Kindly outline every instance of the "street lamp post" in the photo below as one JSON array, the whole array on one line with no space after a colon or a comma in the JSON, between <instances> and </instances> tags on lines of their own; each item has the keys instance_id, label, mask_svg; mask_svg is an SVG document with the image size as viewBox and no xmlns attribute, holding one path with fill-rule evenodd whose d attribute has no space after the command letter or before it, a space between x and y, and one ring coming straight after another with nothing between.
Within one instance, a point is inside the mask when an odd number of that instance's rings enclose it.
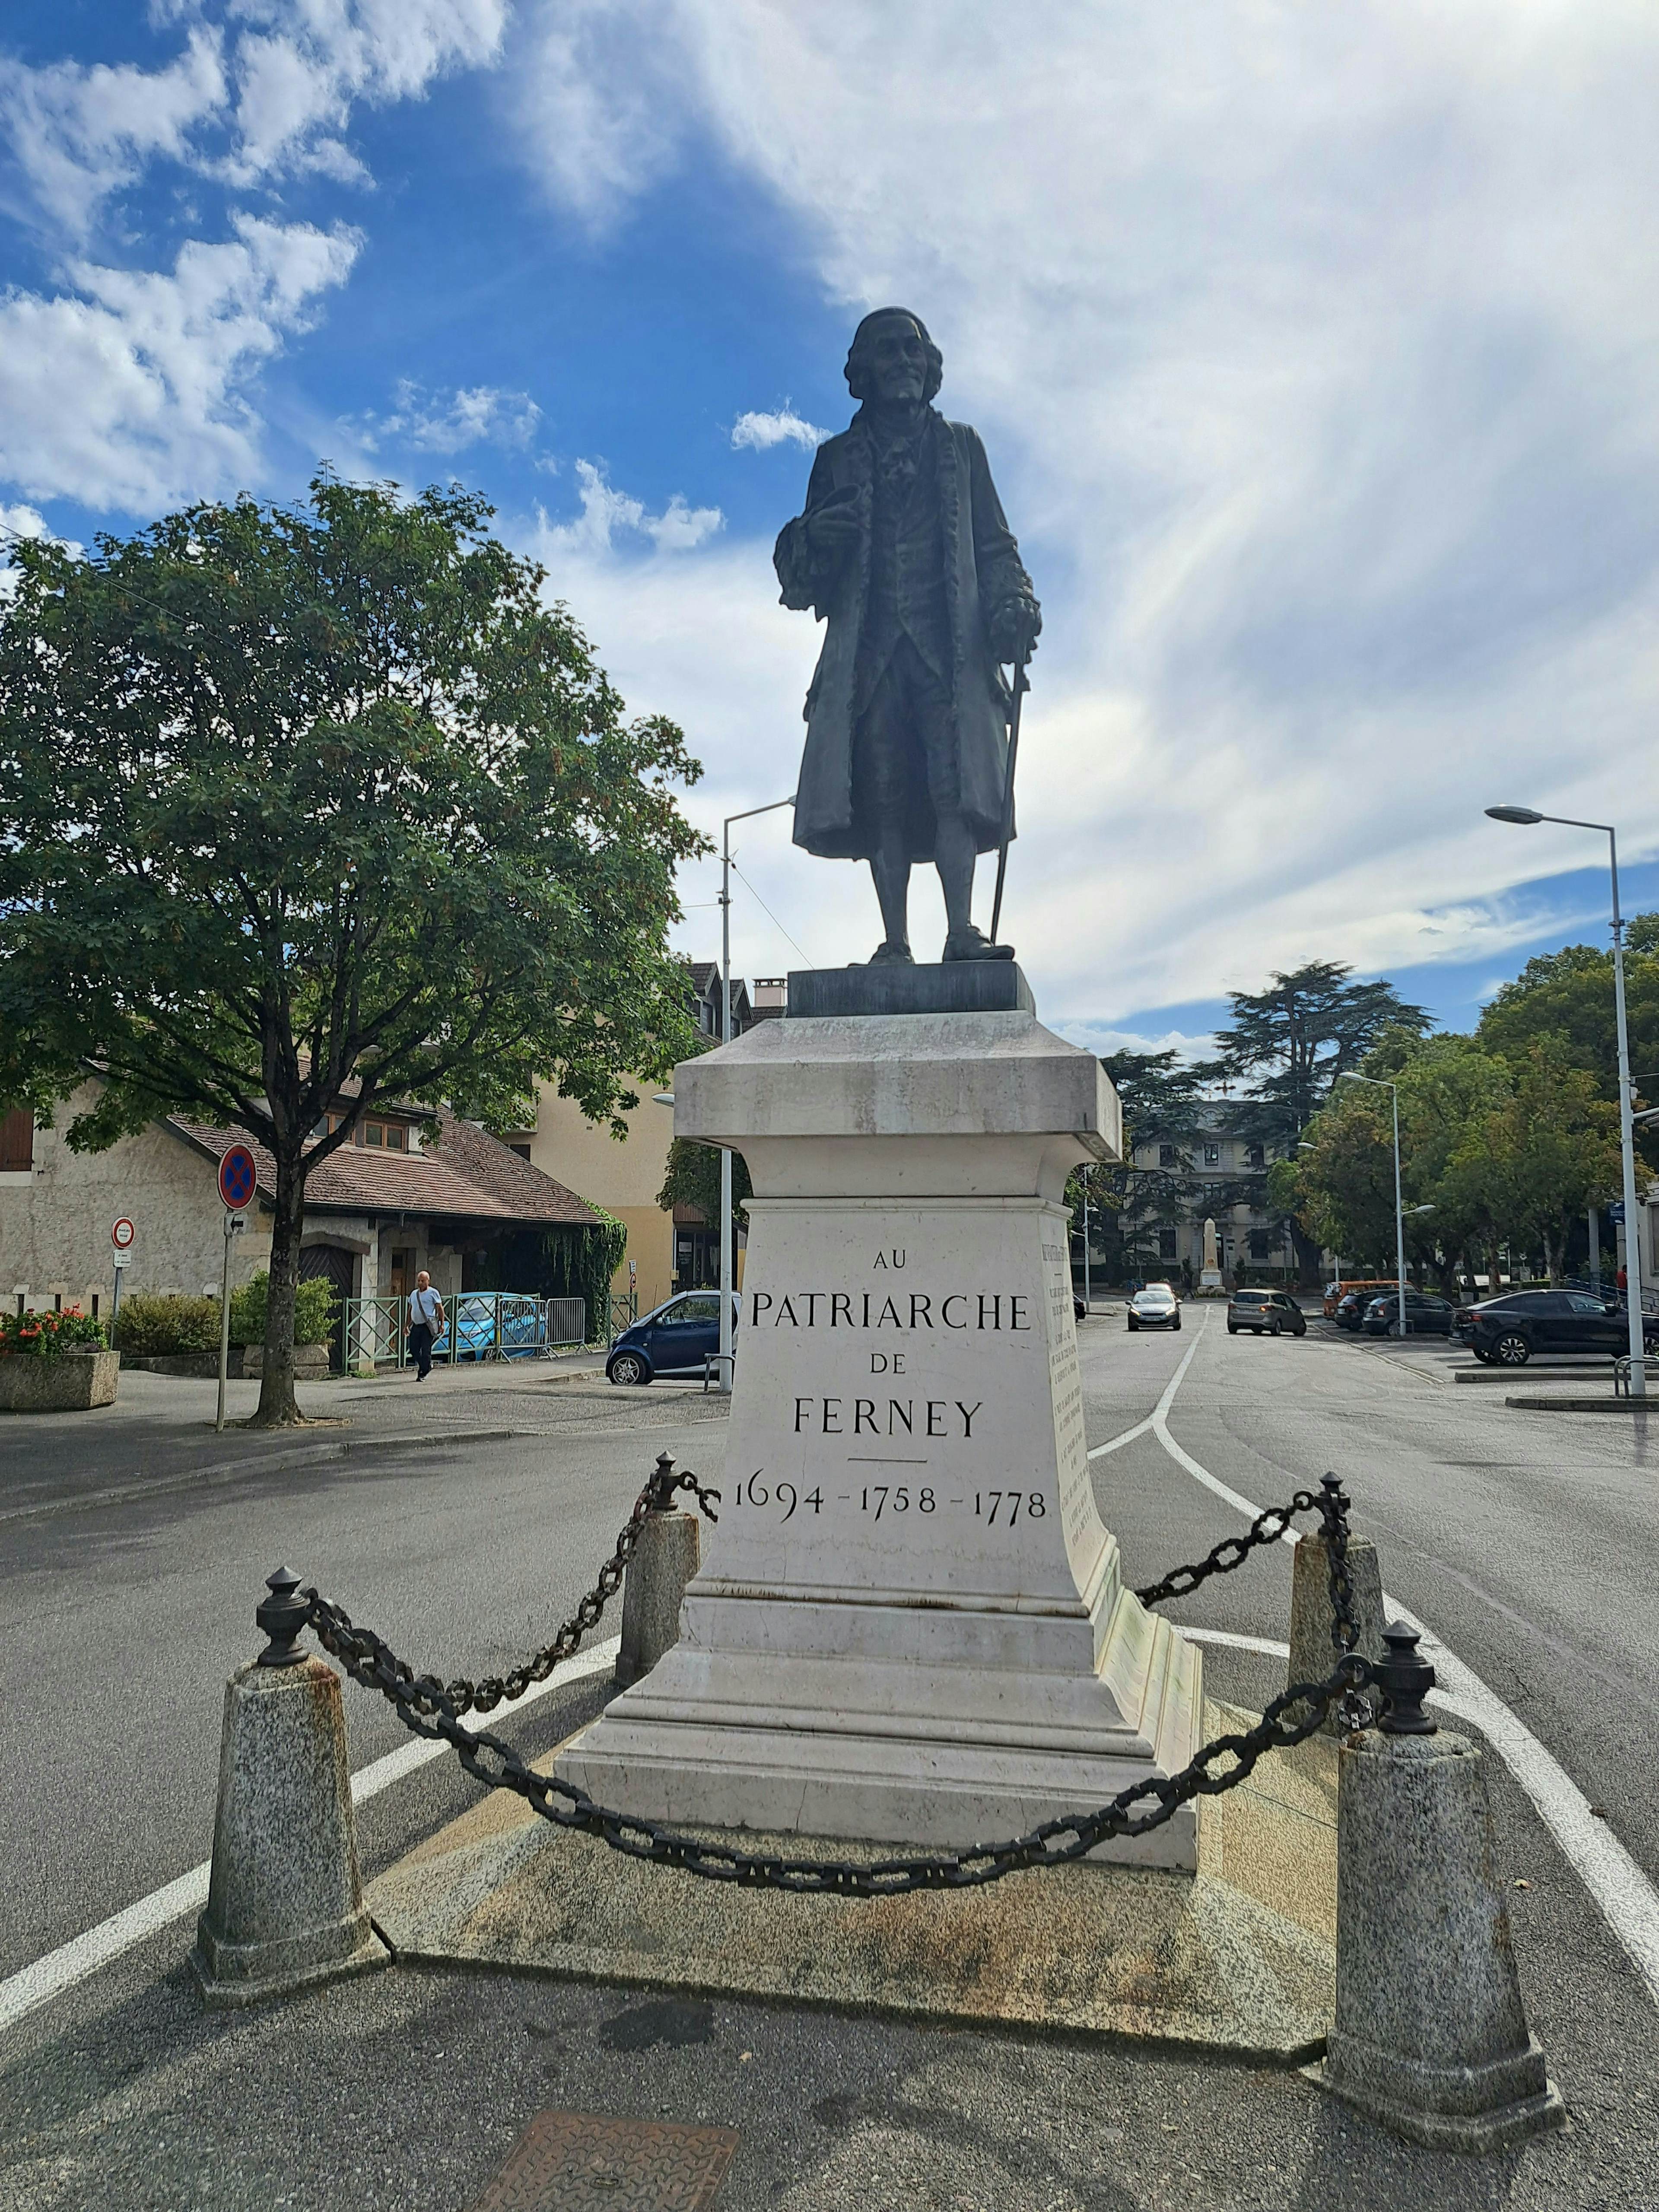
<instances>
[{"instance_id":1,"label":"street lamp post","mask_svg":"<svg viewBox=\"0 0 1659 2212\"><path fill-rule=\"evenodd\" d=\"M732 1156L729 1148L720 1147L720 1193L719 1390L728 1395L732 1388L733 1336L732 1297L734 1272L732 1228ZM721 984L721 1044L731 1042L732 1002L730 969L730 830L733 823L776 811L794 803L793 796L723 818L721 890L719 898L722 914Z\"/></svg>"},{"instance_id":2,"label":"street lamp post","mask_svg":"<svg viewBox=\"0 0 1659 2212\"><path fill-rule=\"evenodd\" d=\"M1406 1277L1403 1242L1403 1223L1406 1214L1402 1200L1397 1085L1386 1079L1370 1078L1352 1071L1342 1071L1336 1079L1352 1079L1390 1089L1392 1097L1395 1186L1395 1190L1398 1331L1402 1342L1407 1336ZM1422 1205L1409 1210L1414 1216L1433 1211L1431 1205Z\"/></svg>"},{"instance_id":3,"label":"street lamp post","mask_svg":"<svg viewBox=\"0 0 1659 2212\"><path fill-rule=\"evenodd\" d=\"M1632 1397L1645 1397L1646 1387L1641 1281L1639 1220L1636 1186L1632 1085L1629 1057L1615 830L1613 825L1549 816L1530 808L1504 805L1485 809L1489 817L1514 825L1532 826L1546 822L1606 833L1609 840L1613 948L1623 1194L1626 1229L1626 1254L1630 1390Z\"/></svg>"}]
</instances>

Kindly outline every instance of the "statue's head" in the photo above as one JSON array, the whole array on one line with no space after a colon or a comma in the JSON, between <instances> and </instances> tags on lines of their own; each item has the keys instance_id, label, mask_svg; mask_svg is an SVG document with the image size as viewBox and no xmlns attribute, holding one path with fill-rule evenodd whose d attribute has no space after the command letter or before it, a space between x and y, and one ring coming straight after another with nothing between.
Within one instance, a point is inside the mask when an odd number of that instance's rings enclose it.
<instances>
[{"instance_id":1,"label":"statue's head","mask_svg":"<svg viewBox=\"0 0 1659 2212\"><path fill-rule=\"evenodd\" d=\"M866 315L857 327L846 362L844 375L854 400L896 403L933 400L942 385L943 359L920 318L902 308L886 307Z\"/></svg>"}]
</instances>

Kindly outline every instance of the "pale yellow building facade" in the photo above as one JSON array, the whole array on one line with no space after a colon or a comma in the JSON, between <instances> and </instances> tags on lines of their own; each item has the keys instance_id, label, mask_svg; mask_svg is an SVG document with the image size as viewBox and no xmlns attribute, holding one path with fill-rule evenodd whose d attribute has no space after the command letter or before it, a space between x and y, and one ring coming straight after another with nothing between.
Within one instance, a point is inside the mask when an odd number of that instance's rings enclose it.
<instances>
[{"instance_id":1,"label":"pale yellow building facade","mask_svg":"<svg viewBox=\"0 0 1659 2212\"><path fill-rule=\"evenodd\" d=\"M672 1214L659 1205L673 1133L672 1108L654 1103L659 1084L638 1085L639 1103L626 1113L627 1139L613 1137L608 1124L588 1121L575 1101L560 1096L555 1085L537 1083L535 1128L515 1133L509 1140L537 1168L620 1220L627 1232L627 1249L612 1282L613 1291L625 1295L633 1287L642 1315L666 1300L673 1290L675 1232Z\"/></svg>"}]
</instances>

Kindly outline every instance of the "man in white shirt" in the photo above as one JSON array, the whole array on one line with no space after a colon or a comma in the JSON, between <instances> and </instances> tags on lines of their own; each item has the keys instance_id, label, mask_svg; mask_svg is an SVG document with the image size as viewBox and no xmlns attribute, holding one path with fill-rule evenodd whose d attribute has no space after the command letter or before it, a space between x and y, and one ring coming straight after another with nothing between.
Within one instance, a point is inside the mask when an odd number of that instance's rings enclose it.
<instances>
[{"instance_id":1,"label":"man in white shirt","mask_svg":"<svg viewBox=\"0 0 1659 2212\"><path fill-rule=\"evenodd\" d=\"M424 1269L417 1274L416 1287L410 1297L407 1331L410 1352L416 1364L417 1380L425 1381L431 1369L433 1344L445 1333L445 1310L441 1297L431 1285L429 1274Z\"/></svg>"}]
</instances>

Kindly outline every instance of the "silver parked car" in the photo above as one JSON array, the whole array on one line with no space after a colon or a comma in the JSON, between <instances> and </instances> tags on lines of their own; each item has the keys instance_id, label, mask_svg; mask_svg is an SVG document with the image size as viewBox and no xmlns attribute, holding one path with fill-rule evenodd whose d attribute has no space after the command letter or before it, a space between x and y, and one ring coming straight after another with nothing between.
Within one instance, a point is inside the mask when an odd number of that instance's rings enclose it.
<instances>
[{"instance_id":1,"label":"silver parked car","mask_svg":"<svg viewBox=\"0 0 1659 2212\"><path fill-rule=\"evenodd\" d=\"M1182 1326L1180 1303L1170 1285L1166 1283L1147 1285L1131 1297L1127 1309L1127 1325L1129 1331L1136 1331L1144 1328L1166 1328L1179 1330Z\"/></svg>"}]
</instances>

